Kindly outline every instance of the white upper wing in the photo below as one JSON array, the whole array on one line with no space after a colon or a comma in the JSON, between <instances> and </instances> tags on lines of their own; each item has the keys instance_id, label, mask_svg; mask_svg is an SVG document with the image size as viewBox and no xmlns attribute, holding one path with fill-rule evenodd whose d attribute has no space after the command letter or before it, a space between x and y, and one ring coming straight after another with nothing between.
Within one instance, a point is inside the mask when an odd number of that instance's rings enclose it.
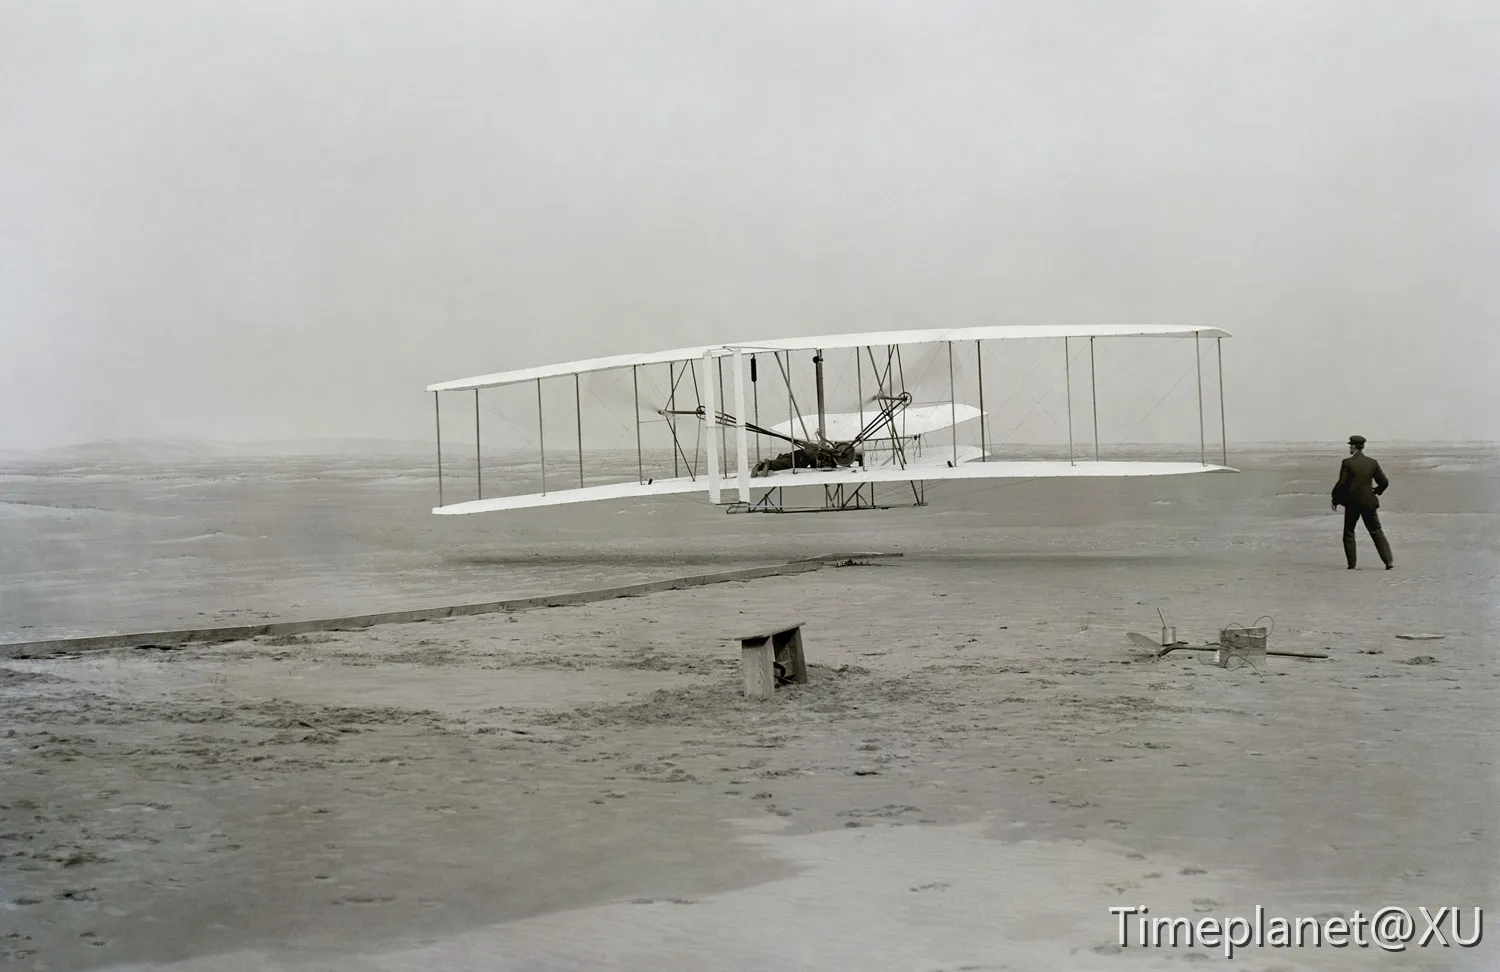
<instances>
[{"instance_id":1,"label":"white upper wing","mask_svg":"<svg viewBox=\"0 0 1500 972\"><path fill-rule=\"evenodd\" d=\"M1096 337L1220 338L1232 336L1223 329L1190 325L999 325L963 328L902 330L802 337L691 347L639 354L625 354L539 366L432 384L426 387L429 392L473 389L613 369L698 359L709 353L719 356L729 355L737 348L746 353L885 346L945 342L1018 339Z\"/></svg>"}]
</instances>

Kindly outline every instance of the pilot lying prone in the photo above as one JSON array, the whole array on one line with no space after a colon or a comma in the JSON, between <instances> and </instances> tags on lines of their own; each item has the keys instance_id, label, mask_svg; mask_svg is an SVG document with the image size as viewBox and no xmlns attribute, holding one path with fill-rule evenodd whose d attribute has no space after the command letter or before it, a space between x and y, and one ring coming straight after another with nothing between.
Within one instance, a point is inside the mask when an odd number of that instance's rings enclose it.
<instances>
[{"instance_id":1,"label":"pilot lying prone","mask_svg":"<svg viewBox=\"0 0 1500 972\"><path fill-rule=\"evenodd\" d=\"M752 477L763 477L772 472L798 468L835 468L863 462L863 454L852 444L845 443L817 449L799 448L772 458L765 458L758 462L751 471Z\"/></svg>"}]
</instances>

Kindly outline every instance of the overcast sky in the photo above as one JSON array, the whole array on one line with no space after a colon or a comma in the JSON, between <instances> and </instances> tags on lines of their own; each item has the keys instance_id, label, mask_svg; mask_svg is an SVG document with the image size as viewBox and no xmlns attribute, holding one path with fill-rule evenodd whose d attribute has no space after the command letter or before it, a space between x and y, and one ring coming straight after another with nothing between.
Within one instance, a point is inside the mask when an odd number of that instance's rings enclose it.
<instances>
[{"instance_id":1,"label":"overcast sky","mask_svg":"<svg viewBox=\"0 0 1500 972\"><path fill-rule=\"evenodd\" d=\"M1076 321L1202 323L1225 327L1231 440L1500 439L1500 2L1301 1L897 2L878 0L501 2L0 0L0 448L122 437L188 436L216 439L430 435L429 382L558 360L687 344L881 328Z\"/></svg>"}]
</instances>

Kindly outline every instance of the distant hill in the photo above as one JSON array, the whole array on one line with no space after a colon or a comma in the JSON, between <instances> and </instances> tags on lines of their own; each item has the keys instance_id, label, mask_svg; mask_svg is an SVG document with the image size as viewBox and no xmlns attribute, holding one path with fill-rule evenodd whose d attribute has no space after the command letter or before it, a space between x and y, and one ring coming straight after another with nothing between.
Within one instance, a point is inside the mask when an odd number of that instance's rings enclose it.
<instances>
[{"instance_id":1,"label":"distant hill","mask_svg":"<svg viewBox=\"0 0 1500 972\"><path fill-rule=\"evenodd\" d=\"M7 454L45 459L89 461L110 461L148 459L183 459L198 456L214 457L232 455L225 447L204 441L184 438L132 438L128 439L103 440L30 450L7 450Z\"/></svg>"},{"instance_id":2,"label":"distant hill","mask_svg":"<svg viewBox=\"0 0 1500 972\"><path fill-rule=\"evenodd\" d=\"M88 442L40 449L20 450L0 450L0 454L21 458L61 461L99 462L185 460L196 458L228 458L262 456L307 455L340 456L403 456L432 454L435 448L431 442L368 438L246 441L217 441L183 438L131 438Z\"/></svg>"},{"instance_id":3,"label":"distant hill","mask_svg":"<svg viewBox=\"0 0 1500 972\"><path fill-rule=\"evenodd\" d=\"M434 443L425 441L375 438L323 438L300 440L273 440L216 444L219 449L227 450L227 454L243 456L265 455L400 456L436 454Z\"/></svg>"}]
</instances>

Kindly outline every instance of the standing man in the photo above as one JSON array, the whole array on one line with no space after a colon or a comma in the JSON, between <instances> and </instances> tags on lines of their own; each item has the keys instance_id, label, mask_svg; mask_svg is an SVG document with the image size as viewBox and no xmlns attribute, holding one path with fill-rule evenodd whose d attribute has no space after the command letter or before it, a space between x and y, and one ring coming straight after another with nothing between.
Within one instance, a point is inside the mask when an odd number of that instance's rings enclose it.
<instances>
[{"instance_id":1,"label":"standing man","mask_svg":"<svg viewBox=\"0 0 1500 972\"><path fill-rule=\"evenodd\" d=\"M1366 440L1363 436L1354 435L1349 438L1349 456L1342 460L1339 478L1332 492L1332 507L1335 511L1342 504L1345 508L1344 524L1342 538L1348 569L1356 569L1355 529L1361 518L1387 570L1394 568L1392 554L1378 517L1379 497L1389 486L1389 481L1377 461L1365 455L1363 451Z\"/></svg>"}]
</instances>

